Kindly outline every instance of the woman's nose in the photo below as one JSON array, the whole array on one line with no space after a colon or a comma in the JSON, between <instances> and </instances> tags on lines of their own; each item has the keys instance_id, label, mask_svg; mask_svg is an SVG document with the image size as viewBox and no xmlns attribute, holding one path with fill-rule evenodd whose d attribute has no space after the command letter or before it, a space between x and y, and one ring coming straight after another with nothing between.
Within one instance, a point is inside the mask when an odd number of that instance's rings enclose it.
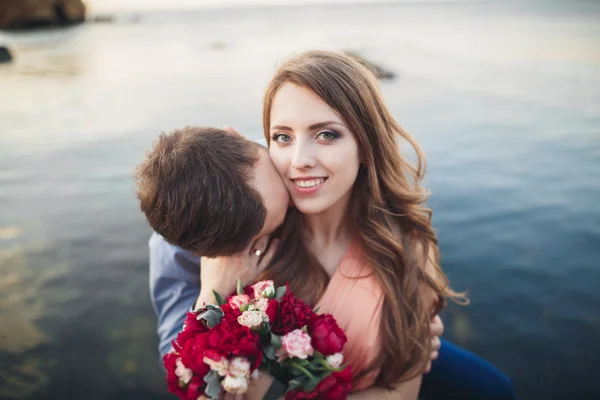
<instances>
[{"instance_id":1,"label":"woman's nose","mask_svg":"<svg viewBox=\"0 0 600 400\"><path fill-rule=\"evenodd\" d=\"M314 145L311 143L307 143L301 140L299 140L296 144L294 151L292 162L292 167L298 169L302 169L311 168L315 167L316 163L315 153Z\"/></svg>"}]
</instances>

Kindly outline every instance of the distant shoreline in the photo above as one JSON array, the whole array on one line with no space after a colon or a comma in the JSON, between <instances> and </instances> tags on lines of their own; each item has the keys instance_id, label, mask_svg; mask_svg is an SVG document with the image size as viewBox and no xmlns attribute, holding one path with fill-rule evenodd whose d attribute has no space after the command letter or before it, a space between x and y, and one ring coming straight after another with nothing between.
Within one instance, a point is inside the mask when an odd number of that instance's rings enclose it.
<instances>
[{"instance_id":1,"label":"distant shoreline","mask_svg":"<svg viewBox=\"0 0 600 400\"><path fill-rule=\"evenodd\" d=\"M240 9L275 8L314 6L334 6L359 5L370 6L402 4L411 5L423 5L473 3L493 3L499 0L378 0L374 1L364 0L256 0L249 1L239 0L209 0L199 3L194 0L176 0L172 2L161 0L143 1L139 0L119 1L88 0L87 4L90 15L130 12L173 11L191 10Z\"/></svg>"}]
</instances>

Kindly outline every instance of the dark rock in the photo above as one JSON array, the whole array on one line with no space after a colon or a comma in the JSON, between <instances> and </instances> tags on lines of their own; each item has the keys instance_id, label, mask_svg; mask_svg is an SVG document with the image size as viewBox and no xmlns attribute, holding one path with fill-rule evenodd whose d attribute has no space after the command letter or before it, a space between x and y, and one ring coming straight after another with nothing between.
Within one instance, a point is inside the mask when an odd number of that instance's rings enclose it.
<instances>
[{"instance_id":1,"label":"dark rock","mask_svg":"<svg viewBox=\"0 0 600 400\"><path fill-rule=\"evenodd\" d=\"M0 46L0 63L7 63L12 61L13 59L12 53L11 53L10 49L4 46Z\"/></svg>"},{"instance_id":2,"label":"dark rock","mask_svg":"<svg viewBox=\"0 0 600 400\"><path fill-rule=\"evenodd\" d=\"M0 0L0 29L23 29L80 23L85 20L86 8L82 0Z\"/></svg>"},{"instance_id":3,"label":"dark rock","mask_svg":"<svg viewBox=\"0 0 600 400\"><path fill-rule=\"evenodd\" d=\"M356 52L350 51L345 51L344 53L349 56L353 58L371 70L375 74L378 79L393 79L397 76L394 72L387 70L382 67L367 60L360 55Z\"/></svg>"}]
</instances>

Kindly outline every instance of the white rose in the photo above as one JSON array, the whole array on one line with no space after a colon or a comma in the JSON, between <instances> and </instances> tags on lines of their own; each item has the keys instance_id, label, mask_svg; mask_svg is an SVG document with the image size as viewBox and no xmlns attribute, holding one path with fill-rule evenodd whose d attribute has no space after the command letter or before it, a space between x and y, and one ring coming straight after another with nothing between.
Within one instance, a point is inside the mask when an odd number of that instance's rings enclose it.
<instances>
[{"instance_id":1,"label":"white rose","mask_svg":"<svg viewBox=\"0 0 600 400\"><path fill-rule=\"evenodd\" d=\"M251 364L247 359L241 357L235 357L230 363L228 373L230 375L238 377L249 377Z\"/></svg>"},{"instance_id":2,"label":"white rose","mask_svg":"<svg viewBox=\"0 0 600 400\"><path fill-rule=\"evenodd\" d=\"M250 328L257 327L261 325L263 321L263 314L259 311L244 311L238 318L238 323L243 326L246 326Z\"/></svg>"},{"instance_id":3,"label":"white rose","mask_svg":"<svg viewBox=\"0 0 600 400\"><path fill-rule=\"evenodd\" d=\"M329 365L334 368L339 368L342 364L343 360L343 356L342 353L337 353L326 357L326 360Z\"/></svg>"},{"instance_id":4,"label":"white rose","mask_svg":"<svg viewBox=\"0 0 600 400\"><path fill-rule=\"evenodd\" d=\"M246 392L248 388L248 381L246 377L238 377L230 375L226 375L221 384L225 391L232 394L242 394Z\"/></svg>"},{"instance_id":5,"label":"white rose","mask_svg":"<svg viewBox=\"0 0 600 400\"><path fill-rule=\"evenodd\" d=\"M221 357L220 361L216 361L212 359L205 356L203 359L204 363L210 366L211 370L216 371L220 376L224 376L227 374L229 366L229 362L225 357Z\"/></svg>"},{"instance_id":6,"label":"white rose","mask_svg":"<svg viewBox=\"0 0 600 400\"><path fill-rule=\"evenodd\" d=\"M193 374L192 370L185 367L181 360L181 358L177 358L176 360L176 364L175 375L182 381L186 384L188 384L192 378Z\"/></svg>"}]
</instances>

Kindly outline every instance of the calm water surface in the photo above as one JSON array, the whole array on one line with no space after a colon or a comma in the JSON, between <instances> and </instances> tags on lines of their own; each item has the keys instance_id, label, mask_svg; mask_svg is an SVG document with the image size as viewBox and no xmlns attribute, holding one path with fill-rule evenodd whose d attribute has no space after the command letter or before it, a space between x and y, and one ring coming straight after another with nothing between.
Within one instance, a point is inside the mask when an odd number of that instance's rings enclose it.
<instances>
[{"instance_id":1,"label":"calm water surface","mask_svg":"<svg viewBox=\"0 0 600 400\"><path fill-rule=\"evenodd\" d=\"M0 398L168 399L156 354L155 320L148 296L147 241L150 232L133 198L132 170L160 131L191 124L231 125L256 138L261 135L260 114L261 94L276 64L294 52L312 47L357 51L397 73L398 79L381 83L389 105L403 126L417 137L429 157L428 183L446 271L458 289L468 289L473 303L468 308L452 307L445 311L448 338L492 361L511 376L522 399L591 399L600 397L600 291L600 86L600 4L592 1L523 3L489 2L323 6L149 12L118 15L113 24L89 24L71 29L0 36L16 50L17 62L0 68Z\"/></svg>"}]
</instances>

